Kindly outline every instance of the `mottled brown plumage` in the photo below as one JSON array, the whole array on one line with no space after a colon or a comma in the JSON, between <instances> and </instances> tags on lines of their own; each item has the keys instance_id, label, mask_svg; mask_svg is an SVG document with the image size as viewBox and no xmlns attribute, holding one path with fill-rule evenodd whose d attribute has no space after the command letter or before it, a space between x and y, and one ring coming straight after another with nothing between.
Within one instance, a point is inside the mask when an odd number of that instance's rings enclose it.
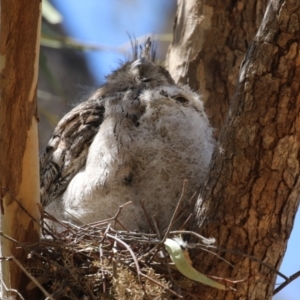
<instances>
[{"instance_id":1,"label":"mottled brown plumage","mask_svg":"<svg viewBox=\"0 0 300 300\"><path fill-rule=\"evenodd\" d=\"M57 126L45 150L41 155L41 201L53 214L62 219L74 222L92 222L113 216L120 205L132 200L132 204L123 210L120 219L129 229L149 230L140 203L143 199L149 214L156 214L162 229L167 226L178 200L184 178L189 180L187 198L193 194L205 177L213 148L212 133L200 97L186 86L175 85L174 81L166 70L152 61L150 40L148 40L139 58L135 57L133 61L126 63L106 78L107 82L86 101L80 104L63 117Z\"/></svg>"}]
</instances>

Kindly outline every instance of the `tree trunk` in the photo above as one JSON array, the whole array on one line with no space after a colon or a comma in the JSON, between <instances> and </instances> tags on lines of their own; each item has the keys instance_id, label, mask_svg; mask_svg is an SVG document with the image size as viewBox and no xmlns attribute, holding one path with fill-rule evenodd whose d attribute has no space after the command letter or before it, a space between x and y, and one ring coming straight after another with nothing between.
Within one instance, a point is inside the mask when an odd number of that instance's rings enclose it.
<instances>
[{"instance_id":1,"label":"tree trunk","mask_svg":"<svg viewBox=\"0 0 300 300\"><path fill-rule=\"evenodd\" d=\"M0 107L0 177L1 199L1 229L3 233L21 243L39 241L39 227L18 204L15 198L38 222L39 214L37 205L39 198L38 136L37 131L37 108L36 97L38 66L41 11L41 2L37 0L33 1L15 0L1 0L1 30L0 51L1 67L0 88L1 92ZM25 290L28 279L15 263L4 261L2 265L2 278L7 288L16 289L27 299L33 299ZM1 237L1 255L6 257L13 256L24 263L25 254L21 249L17 249L17 245ZM8 294L3 290L3 297Z\"/></svg>"},{"instance_id":2,"label":"tree trunk","mask_svg":"<svg viewBox=\"0 0 300 300\"><path fill-rule=\"evenodd\" d=\"M300 191L299 170L300 142L300 97L299 93L300 71L300 54L299 50L300 32L300 6L293 1L273 0L269 4L264 18L256 36L250 46L240 70L237 88L230 103L229 112L219 137L218 145L213 157L208 181L198 201L196 217L199 233L207 237L215 237L219 247L240 251L274 267L279 269L293 225L295 215L299 205L298 195ZM199 299L271 299L276 278L276 274L268 268L255 261L237 254L220 254L233 264L234 268L205 252L198 252L194 258L196 268L203 273L225 278L244 279L242 283L236 285L236 292L224 292L201 286L198 291ZM228 55L223 57L223 64L212 65L206 75L207 67L211 61L211 56L205 57L190 56L197 74L187 72L176 79L190 78L189 82L204 84L207 107L217 106L212 119L221 127L227 111L225 103L231 93L229 88L234 86L234 79L227 71L227 63L231 64L233 52L228 50ZM178 27L178 17L175 29L175 39L169 53L169 66L173 65L173 60L176 56L177 66L184 66L184 61L188 61L186 57L178 56L176 39L182 34L187 34L184 27ZM221 27L229 21L219 19L220 11L208 5L206 0L204 6L209 18L196 26L212 26L212 22L217 19ZM206 49L207 35L202 34L203 41L190 41L190 52L200 53ZM177 17L181 15L186 16L186 4L179 2ZM220 39L220 54L228 40ZM209 51L213 54L219 51L216 41L215 47ZM214 114L221 114L223 118L218 120ZM219 82L219 74L223 74L223 81ZM245 2L232 1L238 6ZM243 12L236 10L242 20ZM229 7L228 0L223 6ZM220 37L215 33L216 40Z\"/></svg>"},{"instance_id":3,"label":"tree trunk","mask_svg":"<svg viewBox=\"0 0 300 300\"><path fill-rule=\"evenodd\" d=\"M173 77L177 82L184 83L188 83L192 89L199 91L202 95L203 100L212 125L216 130L217 137L227 115L230 100L235 90L239 68L245 54L259 27L265 11L267 0L243 0L239 1L233 0L208 0L204 1L194 0L178 0L178 5L174 28L174 36L172 44L169 50L167 61L168 68Z\"/></svg>"}]
</instances>

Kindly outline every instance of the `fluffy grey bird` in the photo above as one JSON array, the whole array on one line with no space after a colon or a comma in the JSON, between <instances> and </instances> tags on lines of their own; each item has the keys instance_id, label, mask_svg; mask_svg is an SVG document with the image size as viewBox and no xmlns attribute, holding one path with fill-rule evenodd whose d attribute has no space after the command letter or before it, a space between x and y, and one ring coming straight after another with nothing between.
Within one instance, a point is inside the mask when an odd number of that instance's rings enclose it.
<instances>
[{"instance_id":1,"label":"fluffy grey bird","mask_svg":"<svg viewBox=\"0 0 300 300\"><path fill-rule=\"evenodd\" d=\"M181 193L184 179L189 181L186 198L191 197L206 176L214 145L211 128L199 95L186 86L176 85L167 70L155 64L150 38L142 49L136 46L133 61L127 62L107 77L106 82L87 100L76 107L63 117L57 126L47 146L40 156L41 194L41 201L48 211L60 219L78 223L78 219L86 223L102 220L114 216L120 205L132 200L132 203L123 209L119 219L128 229L149 231L149 225L141 206L142 200L149 215L155 215L161 229L167 228Z\"/></svg>"}]
</instances>

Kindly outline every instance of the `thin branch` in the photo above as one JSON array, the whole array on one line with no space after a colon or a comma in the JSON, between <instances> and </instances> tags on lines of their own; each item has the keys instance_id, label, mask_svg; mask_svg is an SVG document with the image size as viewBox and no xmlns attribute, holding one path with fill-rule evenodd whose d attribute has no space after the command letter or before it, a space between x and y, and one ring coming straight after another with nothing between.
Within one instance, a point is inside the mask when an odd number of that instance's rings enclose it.
<instances>
[{"instance_id":1,"label":"thin branch","mask_svg":"<svg viewBox=\"0 0 300 300\"><path fill-rule=\"evenodd\" d=\"M148 223L151 228L153 232L155 232L155 228L153 227L153 223L152 223L148 213L144 205L144 201L143 199L140 203L146 218Z\"/></svg>"},{"instance_id":2,"label":"thin branch","mask_svg":"<svg viewBox=\"0 0 300 300\"><path fill-rule=\"evenodd\" d=\"M6 291L10 292L14 292L15 293L23 300L25 300L21 294L15 289L8 288L2 279L3 278L0 278L1 282L4 287Z\"/></svg>"},{"instance_id":3,"label":"thin branch","mask_svg":"<svg viewBox=\"0 0 300 300\"><path fill-rule=\"evenodd\" d=\"M178 294L174 291L170 289L169 288L164 286L159 282L150 277L145 274L141 273L141 276L145 277L145 278L163 288L170 293L181 299L183 298L183 296Z\"/></svg>"},{"instance_id":4,"label":"thin branch","mask_svg":"<svg viewBox=\"0 0 300 300\"><path fill-rule=\"evenodd\" d=\"M289 284L293 281L299 277L300 277L300 271L298 271L295 273L286 280L286 281L281 284L274 290L273 295L273 296L275 295Z\"/></svg>"},{"instance_id":5,"label":"thin branch","mask_svg":"<svg viewBox=\"0 0 300 300\"><path fill-rule=\"evenodd\" d=\"M14 256L10 256L19 267L28 277L38 288L39 286L39 288L48 299L55 300L43 287L23 266Z\"/></svg>"},{"instance_id":6,"label":"thin branch","mask_svg":"<svg viewBox=\"0 0 300 300\"><path fill-rule=\"evenodd\" d=\"M140 279L141 272L139 266L138 261L134 253L130 247L124 242L118 238L110 234L107 234L108 237L114 240L124 246L130 253L134 261L136 267L138 279L141 284L141 277Z\"/></svg>"},{"instance_id":7,"label":"thin branch","mask_svg":"<svg viewBox=\"0 0 300 300\"><path fill-rule=\"evenodd\" d=\"M183 200L187 183L187 182L186 178L183 183L183 186L181 196L178 202L177 203L176 207L173 214L168 227L165 233L163 240L160 242L164 243L170 231L175 219L178 212L178 210Z\"/></svg>"}]
</instances>

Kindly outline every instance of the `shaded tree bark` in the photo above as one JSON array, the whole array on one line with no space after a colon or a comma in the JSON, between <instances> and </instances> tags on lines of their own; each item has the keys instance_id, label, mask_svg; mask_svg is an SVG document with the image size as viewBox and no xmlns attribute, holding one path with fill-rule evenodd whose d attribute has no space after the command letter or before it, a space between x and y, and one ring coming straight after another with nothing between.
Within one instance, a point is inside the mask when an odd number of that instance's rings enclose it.
<instances>
[{"instance_id":1,"label":"shaded tree bark","mask_svg":"<svg viewBox=\"0 0 300 300\"><path fill-rule=\"evenodd\" d=\"M299 170L300 142L300 98L299 94L300 64L299 42L300 38L300 5L292 0L272 0L269 4L264 18L256 36L249 48L239 74L237 88L230 103L229 112L219 138L212 162L208 181L198 201L196 216L198 232L207 237L216 237L218 247L238 250L252 256L278 269L282 260L293 225L295 215L299 205L298 195L300 191ZM223 292L200 286L198 292L199 299L271 299L276 278L276 274L268 268L248 258L235 254L222 255L235 266L233 267L204 252L195 254L195 267L204 273L226 278L245 279L242 283L236 285L237 292ZM195 56L192 62L197 73L193 74L187 72L176 79L180 81L185 75L192 82L202 82L206 86L212 80L211 88L215 86L206 96L207 107L218 106L214 114L222 113L223 119L213 119L221 127L227 111L224 99L228 102L231 93L229 87L234 85L231 76L226 70L226 57L224 57L224 82L219 83L222 97L217 97L220 68L212 66L207 75L203 66L210 64L210 57L202 57L203 62ZM169 54L170 67L176 54L177 66L183 66L187 58L178 56L178 50L174 41ZM203 41L201 45L189 40L191 49L195 46L195 53L205 49L206 35L202 35ZM210 20L217 18L215 7L206 7ZM185 29L184 25L179 29L175 25L175 37L184 35ZM179 13L185 15L180 9L184 9L184 5L179 1ZM235 50L230 50L227 57L231 57ZM217 53L216 45L210 52ZM227 43L221 40L221 49ZM209 0L203 4L209 6ZM238 12L242 17L242 10Z\"/></svg>"},{"instance_id":2,"label":"shaded tree bark","mask_svg":"<svg viewBox=\"0 0 300 300\"><path fill-rule=\"evenodd\" d=\"M0 68L1 72L0 83L1 96L0 103L0 172L1 206L2 213L1 220L1 229L4 234L16 240L20 243L29 242L39 241L39 230L38 226L17 203L15 199L21 202L22 206L38 221L39 215L37 204L39 200L39 182L38 149L36 87L37 89L37 73L38 67L41 5L41 1L1 0L1 15ZM7 287L18 290L26 299L33 299L26 291L27 278L15 263L4 261L2 265L2 279ZM18 245L1 237L1 255L8 257L13 256L22 262L26 258L24 252L17 248ZM2 294L6 294L4 290Z\"/></svg>"}]
</instances>

